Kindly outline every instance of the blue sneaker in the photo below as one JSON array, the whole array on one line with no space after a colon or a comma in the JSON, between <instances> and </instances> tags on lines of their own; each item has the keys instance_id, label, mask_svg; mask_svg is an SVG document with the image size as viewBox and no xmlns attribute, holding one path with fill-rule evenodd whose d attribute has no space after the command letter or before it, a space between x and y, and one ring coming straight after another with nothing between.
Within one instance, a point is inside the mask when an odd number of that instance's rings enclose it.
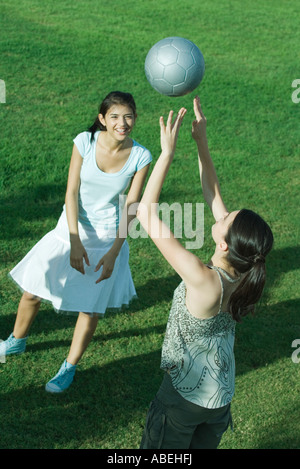
<instances>
[{"instance_id":1,"label":"blue sneaker","mask_svg":"<svg viewBox=\"0 0 300 469\"><path fill-rule=\"evenodd\" d=\"M66 390L71 384L73 380L75 373L76 369L76 365L71 365L65 360L57 374L46 384L45 389L47 392L54 393L60 393Z\"/></svg>"},{"instance_id":2,"label":"blue sneaker","mask_svg":"<svg viewBox=\"0 0 300 469\"><path fill-rule=\"evenodd\" d=\"M0 342L0 356L4 356L14 354L20 354L24 352L25 352L26 346L27 337L25 338L17 339L13 336L13 332L8 338L7 340Z\"/></svg>"}]
</instances>

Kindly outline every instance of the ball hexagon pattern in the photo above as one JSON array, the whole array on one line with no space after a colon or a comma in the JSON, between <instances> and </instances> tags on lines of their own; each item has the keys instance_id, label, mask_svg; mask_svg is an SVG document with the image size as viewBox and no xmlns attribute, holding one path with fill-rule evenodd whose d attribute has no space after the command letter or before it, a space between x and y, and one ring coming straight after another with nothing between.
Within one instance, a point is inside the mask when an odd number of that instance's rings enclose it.
<instances>
[{"instance_id":1,"label":"ball hexagon pattern","mask_svg":"<svg viewBox=\"0 0 300 469\"><path fill-rule=\"evenodd\" d=\"M179 37L170 37L161 40L154 45L149 51L146 57L145 64L145 72L147 80L154 89L160 93L169 96L182 96L191 92L199 85L204 75L205 67L204 57L198 47L190 40Z\"/></svg>"}]
</instances>

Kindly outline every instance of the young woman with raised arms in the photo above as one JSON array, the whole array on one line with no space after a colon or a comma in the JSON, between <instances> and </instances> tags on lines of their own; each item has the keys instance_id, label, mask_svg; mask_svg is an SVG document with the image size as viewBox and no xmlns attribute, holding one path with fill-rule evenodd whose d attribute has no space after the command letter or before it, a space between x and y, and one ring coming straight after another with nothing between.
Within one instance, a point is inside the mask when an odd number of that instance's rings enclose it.
<instances>
[{"instance_id":1,"label":"young woman with raised arms","mask_svg":"<svg viewBox=\"0 0 300 469\"><path fill-rule=\"evenodd\" d=\"M192 125L192 135L197 145L200 176L204 197L210 208L216 221L212 228L212 236L216 247L208 264L184 248L165 224L159 219L156 209L163 184L173 160L180 126L187 110L181 108L173 124L173 111L170 112L166 125L162 117L160 119L162 152L151 174L138 210L138 218L162 254L182 279L174 294L162 350L161 367L165 372L161 386L150 406L141 445L142 449L216 448L231 420L230 405L234 393L235 375L234 346L235 324L251 311L261 296L265 281L265 259L272 247L273 237L271 230L262 218L251 210L243 209L228 211L222 198L218 180L208 147L206 133L206 120L202 111L199 98L195 98L193 103L196 118Z\"/></svg>"}]
</instances>

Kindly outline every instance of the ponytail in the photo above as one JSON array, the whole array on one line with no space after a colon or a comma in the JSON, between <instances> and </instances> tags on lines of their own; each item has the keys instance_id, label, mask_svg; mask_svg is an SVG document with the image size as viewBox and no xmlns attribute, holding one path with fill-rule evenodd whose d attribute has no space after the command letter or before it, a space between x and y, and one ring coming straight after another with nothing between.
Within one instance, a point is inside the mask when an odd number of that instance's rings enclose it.
<instances>
[{"instance_id":1,"label":"ponytail","mask_svg":"<svg viewBox=\"0 0 300 469\"><path fill-rule=\"evenodd\" d=\"M228 304L229 312L236 321L240 322L242 317L253 311L256 304L261 297L265 285L266 275L265 257L271 249L273 244L273 235L271 229L261 217L250 210L244 209L238 213L228 231L226 236L226 240L228 247L228 253L227 260L234 268L238 272L244 275L239 285L231 295Z\"/></svg>"},{"instance_id":2,"label":"ponytail","mask_svg":"<svg viewBox=\"0 0 300 469\"><path fill-rule=\"evenodd\" d=\"M229 311L234 319L238 322L241 322L241 318L249 313L254 311L255 305L261 297L265 285L266 273L265 264L261 263L257 263L246 272L241 282L237 288L232 294L229 300L228 305Z\"/></svg>"},{"instance_id":3,"label":"ponytail","mask_svg":"<svg viewBox=\"0 0 300 469\"><path fill-rule=\"evenodd\" d=\"M107 129L103 126L100 121L98 115L94 122L92 126L90 127L89 127L88 131L91 132L91 143L94 139L94 136L97 131L100 130L102 131Z\"/></svg>"}]
</instances>

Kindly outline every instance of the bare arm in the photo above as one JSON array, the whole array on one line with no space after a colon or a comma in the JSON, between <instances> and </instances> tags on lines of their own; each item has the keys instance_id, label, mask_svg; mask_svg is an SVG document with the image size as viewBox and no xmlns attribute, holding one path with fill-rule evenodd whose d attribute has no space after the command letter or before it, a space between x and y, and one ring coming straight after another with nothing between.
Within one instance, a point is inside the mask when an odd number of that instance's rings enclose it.
<instances>
[{"instance_id":1,"label":"bare arm","mask_svg":"<svg viewBox=\"0 0 300 469\"><path fill-rule=\"evenodd\" d=\"M78 194L80 182L80 174L82 163L82 158L75 144L74 145L69 169L69 173L66 194L65 199L67 219L69 228L71 249L70 254L70 262L71 266L83 274L84 274L84 269L83 258L88 266L89 262L88 256L80 240L78 229Z\"/></svg>"},{"instance_id":2,"label":"bare arm","mask_svg":"<svg viewBox=\"0 0 300 469\"><path fill-rule=\"evenodd\" d=\"M170 229L160 219L157 213L157 205L163 184L173 159L180 126L186 110L181 108L173 125L172 123L173 111L170 112L166 126L164 125L163 118L160 118L162 152L152 172L140 203L137 216L142 225L158 248L169 263L181 277L187 285L196 285L203 278L206 267L197 256L186 250L174 236Z\"/></svg>"},{"instance_id":3,"label":"bare arm","mask_svg":"<svg viewBox=\"0 0 300 469\"><path fill-rule=\"evenodd\" d=\"M223 217L225 213L228 213L227 209L221 196L220 186L213 162L209 151L206 133L206 119L202 111L199 98L197 96L194 100L194 110L196 118L192 126L192 136L196 142L198 151L198 157L200 177L204 197L210 208L216 221Z\"/></svg>"}]
</instances>

